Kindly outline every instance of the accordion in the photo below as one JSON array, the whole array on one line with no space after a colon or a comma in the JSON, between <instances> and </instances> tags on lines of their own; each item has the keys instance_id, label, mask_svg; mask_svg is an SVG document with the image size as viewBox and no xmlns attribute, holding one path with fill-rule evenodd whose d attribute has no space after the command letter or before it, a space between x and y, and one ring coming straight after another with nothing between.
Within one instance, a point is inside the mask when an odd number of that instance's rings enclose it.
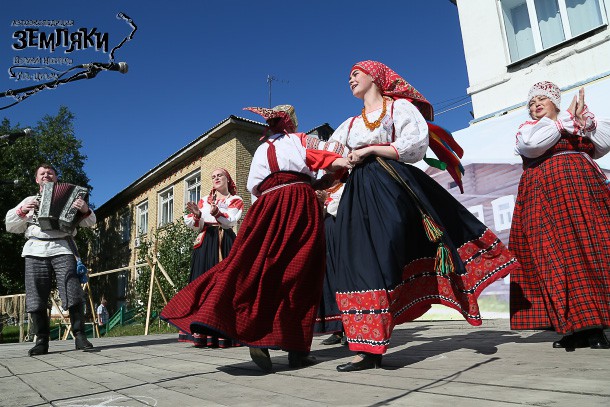
<instances>
[{"instance_id":1,"label":"accordion","mask_svg":"<svg viewBox=\"0 0 610 407\"><path fill-rule=\"evenodd\" d=\"M78 209L71 207L75 200L80 199L87 200L88 196L88 189L83 187L66 183L46 182L43 186L40 196L39 206L37 216L37 222L42 230L59 230L71 234L77 225L84 216Z\"/></svg>"}]
</instances>

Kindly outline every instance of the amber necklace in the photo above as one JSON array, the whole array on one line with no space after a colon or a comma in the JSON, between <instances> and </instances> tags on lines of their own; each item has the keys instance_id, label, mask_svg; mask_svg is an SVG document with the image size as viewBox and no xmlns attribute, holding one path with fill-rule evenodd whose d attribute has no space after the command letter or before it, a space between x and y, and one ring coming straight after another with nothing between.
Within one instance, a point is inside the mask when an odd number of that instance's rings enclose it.
<instances>
[{"instance_id":1,"label":"amber necklace","mask_svg":"<svg viewBox=\"0 0 610 407\"><path fill-rule=\"evenodd\" d=\"M327 189L325 190L330 194L335 193L337 191L343 186L343 183L338 183L338 184Z\"/></svg>"},{"instance_id":2,"label":"amber necklace","mask_svg":"<svg viewBox=\"0 0 610 407\"><path fill-rule=\"evenodd\" d=\"M382 119L385 117L386 113L386 100L387 99L383 98L382 111L378 119L371 123L367 119L365 107L363 107L362 112L362 118L366 127L371 131L372 131L379 127L381 124Z\"/></svg>"}]
</instances>

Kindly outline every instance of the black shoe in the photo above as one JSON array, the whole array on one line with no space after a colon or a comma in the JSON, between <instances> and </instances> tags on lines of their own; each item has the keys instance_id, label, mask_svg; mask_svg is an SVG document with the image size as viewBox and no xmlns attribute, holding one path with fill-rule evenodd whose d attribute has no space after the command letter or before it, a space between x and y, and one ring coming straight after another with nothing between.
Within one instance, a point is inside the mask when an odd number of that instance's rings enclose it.
<instances>
[{"instance_id":1,"label":"black shoe","mask_svg":"<svg viewBox=\"0 0 610 407\"><path fill-rule=\"evenodd\" d=\"M250 347L249 350L251 358L258 367L266 373L272 373L272 364L268 350L269 349L263 348L254 348Z\"/></svg>"},{"instance_id":2,"label":"black shoe","mask_svg":"<svg viewBox=\"0 0 610 407\"><path fill-rule=\"evenodd\" d=\"M381 366L382 355L365 353L360 353L360 355L363 359L358 362L349 362L349 363L337 366L337 371L341 372L345 372L358 371L375 368L376 369Z\"/></svg>"},{"instance_id":3,"label":"black shoe","mask_svg":"<svg viewBox=\"0 0 610 407\"><path fill-rule=\"evenodd\" d=\"M574 350L576 346L575 345L575 338L573 334L571 334L563 337L559 340L552 343L553 348L563 348L567 350Z\"/></svg>"},{"instance_id":4,"label":"black shoe","mask_svg":"<svg viewBox=\"0 0 610 407\"><path fill-rule=\"evenodd\" d=\"M589 330L582 332L585 333L586 331L587 345L592 349L610 349L610 343L604 333L603 329L599 328Z\"/></svg>"},{"instance_id":5,"label":"black shoe","mask_svg":"<svg viewBox=\"0 0 610 407\"><path fill-rule=\"evenodd\" d=\"M317 359L313 356L308 355L308 352L293 352L288 352L289 368L298 368L311 366L318 363Z\"/></svg>"},{"instance_id":6,"label":"black shoe","mask_svg":"<svg viewBox=\"0 0 610 407\"><path fill-rule=\"evenodd\" d=\"M198 333L194 333L193 336L193 343L195 347L206 347L207 345L207 337L204 335Z\"/></svg>"},{"instance_id":7,"label":"black shoe","mask_svg":"<svg viewBox=\"0 0 610 407\"><path fill-rule=\"evenodd\" d=\"M31 348L28 352L28 356L32 356L43 355L48 354L49 342L49 338L47 337L37 337L36 341L35 346Z\"/></svg>"},{"instance_id":8,"label":"black shoe","mask_svg":"<svg viewBox=\"0 0 610 407\"><path fill-rule=\"evenodd\" d=\"M323 345L333 345L341 343L342 337L342 335L335 333L334 333L320 343Z\"/></svg>"},{"instance_id":9,"label":"black shoe","mask_svg":"<svg viewBox=\"0 0 610 407\"><path fill-rule=\"evenodd\" d=\"M348 343L347 336L343 335L341 339L341 345L344 346L348 346Z\"/></svg>"},{"instance_id":10,"label":"black shoe","mask_svg":"<svg viewBox=\"0 0 610 407\"><path fill-rule=\"evenodd\" d=\"M207 335L206 340L206 345L207 347L211 347L213 348L218 347L218 338L212 335Z\"/></svg>"},{"instance_id":11,"label":"black shoe","mask_svg":"<svg viewBox=\"0 0 610 407\"><path fill-rule=\"evenodd\" d=\"M93 346L88 340L85 334L81 332L77 332L76 334L75 341L75 349L78 350L88 350L93 348Z\"/></svg>"},{"instance_id":12,"label":"black shoe","mask_svg":"<svg viewBox=\"0 0 610 407\"><path fill-rule=\"evenodd\" d=\"M218 338L218 347L221 348L225 348L232 347L232 340L228 338Z\"/></svg>"}]
</instances>

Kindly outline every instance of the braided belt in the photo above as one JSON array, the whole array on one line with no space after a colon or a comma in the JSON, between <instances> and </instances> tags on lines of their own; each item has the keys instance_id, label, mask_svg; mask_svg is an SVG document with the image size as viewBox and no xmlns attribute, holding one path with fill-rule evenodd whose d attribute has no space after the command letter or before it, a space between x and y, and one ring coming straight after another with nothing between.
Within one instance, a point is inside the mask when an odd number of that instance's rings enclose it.
<instances>
[{"instance_id":1,"label":"braided belt","mask_svg":"<svg viewBox=\"0 0 610 407\"><path fill-rule=\"evenodd\" d=\"M270 192L289 186L297 184L309 184L308 182L302 181L298 181L294 182L282 184L277 185L266 190L261 193L261 195L264 195Z\"/></svg>"}]
</instances>

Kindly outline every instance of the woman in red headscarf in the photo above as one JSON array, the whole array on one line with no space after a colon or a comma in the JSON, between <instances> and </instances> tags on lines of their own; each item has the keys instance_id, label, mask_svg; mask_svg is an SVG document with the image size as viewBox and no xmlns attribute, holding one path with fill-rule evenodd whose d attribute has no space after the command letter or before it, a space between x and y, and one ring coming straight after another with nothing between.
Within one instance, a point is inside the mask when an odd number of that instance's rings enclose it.
<instances>
[{"instance_id":1,"label":"woman in red headscarf","mask_svg":"<svg viewBox=\"0 0 610 407\"><path fill-rule=\"evenodd\" d=\"M476 299L483 289L520 265L494 234L435 181L416 167L408 164L423 159L429 144L428 120L433 120L433 108L422 95L386 65L373 61L364 61L352 66L348 83L354 96L363 100L364 106L360 115L348 119L340 125L330 139L346 145L351 151L347 158L354 167L346 183L336 218L332 246L332 265L336 275L336 296L350 350L359 352L351 362L338 366L336 370L344 372L380 367L382 354L386 352L394 326L421 316L436 302L458 310L471 325L482 324Z\"/></svg>"},{"instance_id":2,"label":"woman in red headscarf","mask_svg":"<svg viewBox=\"0 0 610 407\"><path fill-rule=\"evenodd\" d=\"M211 175L213 187L206 199L201 199L198 203L192 202L187 202L186 207L188 214L184 216L184 221L187 226L199 233L194 243L191 264L189 282L191 282L215 265L228 256L236 236L233 229L242 216L243 206L243 199L236 194L236 186L227 169L219 168L213 171ZM224 347L231 346L230 340L212 335L191 335L181 331L178 340L192 342L197 346L215 346Z\"/></svg>"},{"instance_id":3,"label":"woman in red headscarf","mask_svg":"<svg viewBox=\"0 0 610 407\"><path fill-rule=\"evenodd\" d=\"M343 147L335 143L326 143L302 133L295 133L297 124L293 106L281 105L272 109L248 108L265 118L272 132L257 149L252 160L247 186L256 200L247 212L232 250L227 258L176 294L163 310L160 317L183 330L205 334L220 334L250 347L250 354L254 362L265 372L272 372L272 363L268 349L288 350L288 366L295 368L311 365L316 362L309 354L317 310L322 292L325 260L325 245L322 215L314 190L317 170L347 168L348 162L339 153Z\"/></svg>"}]
</instances>

